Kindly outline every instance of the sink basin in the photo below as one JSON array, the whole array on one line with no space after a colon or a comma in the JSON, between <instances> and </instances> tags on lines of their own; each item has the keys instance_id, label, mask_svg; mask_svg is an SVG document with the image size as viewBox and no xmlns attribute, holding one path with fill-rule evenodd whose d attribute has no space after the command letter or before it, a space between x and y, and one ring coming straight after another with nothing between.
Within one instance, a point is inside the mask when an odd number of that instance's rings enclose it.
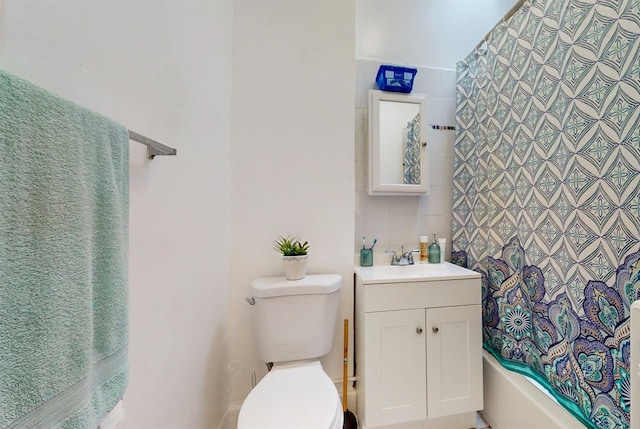
<instances>
[{"instance_id":1,"label":"sink basin","mask_svg":"<svg viewBox=\"0 0 640 429\"><path fill-rule=\"evenodd\" d=\"M415 265L395 266L390 265L386 266L374 266L372 271L375 276L394 277L416 277L414 276L422 277L436 273L445 269L442 264L413 264Z\"/></svg>"},{"instance_id":2,"label":"sink basin","mask_svg":"<svg viewBox=\"0 0 640 429\"><path fill-rule=\"evenodd\" d=\"M368 267L355 267L355 271L362 279L364 283L379 283L417 281L442 280L456 278L480 278L479 272L472 271L450 263L445 262L437 264L418 264L403 266L398 266L384 265Z\"/></svg>"}]
</instances>

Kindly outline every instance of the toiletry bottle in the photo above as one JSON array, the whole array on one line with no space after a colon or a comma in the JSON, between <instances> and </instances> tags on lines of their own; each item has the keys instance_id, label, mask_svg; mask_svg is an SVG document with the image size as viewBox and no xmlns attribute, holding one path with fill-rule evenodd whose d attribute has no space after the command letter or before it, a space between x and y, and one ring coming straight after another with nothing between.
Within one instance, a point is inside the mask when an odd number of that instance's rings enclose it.
<instances>
[{"instance_id":1,"label":"toiletry bottle","mask_svg":"<svg viewBox=\"0 0 640 429\"><path fill-rule=\"evenodd\" d=\"M426 263L428 259L428 237L426 236L420 236L420 259L421 263Z\"/></svg>"},{"instance_id":2,"label":"toiletry bottle","mask_svg":"<svg viewBox=\"0 0 640 429\"><path fill-rule=\"evenodd\" d=\"M438 240L437 241L440 248L440 262L445 262L446 246L446 238L438 238Z\"/></svg>"},{"instance_id":3,"label":"toiletry bottle","mask_svg":"<svg viewBox=\"0 0 640 429\"><path fill-rule=\"evenodd\" d=\"M434 233L433 242L429 245L428 250L428 262L431 263L440 263L440 248L438 244L436 239L436 235Z\"/></svg>"}]
</instances>

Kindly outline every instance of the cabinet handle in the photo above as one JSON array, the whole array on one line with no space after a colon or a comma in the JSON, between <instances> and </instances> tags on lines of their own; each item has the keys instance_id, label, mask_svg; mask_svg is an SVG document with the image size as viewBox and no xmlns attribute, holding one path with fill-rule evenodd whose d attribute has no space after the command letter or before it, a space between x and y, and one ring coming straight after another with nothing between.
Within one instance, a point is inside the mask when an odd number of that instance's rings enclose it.
<instances>
[{"instance_id":1,"label":"cabinet handle","mask_svg":"<svg viewBox=\"0 0 640 429\"><path fill-rule=\"evenodd\" d=\"M435 325L432 329L433 334L434 333L438 333L439 332L439 328L436 326Z\"/></svg>"},{"instance_id":2,"label":"cabinet handle","mask_svg":"<svg viewBox=\"0 0 640 429\"><path fill-rule=\"evenodd\" d=\"M422 334L423 330L421 327L417 327L416 330L417 334Z\"/></svg>"}]
</instances>

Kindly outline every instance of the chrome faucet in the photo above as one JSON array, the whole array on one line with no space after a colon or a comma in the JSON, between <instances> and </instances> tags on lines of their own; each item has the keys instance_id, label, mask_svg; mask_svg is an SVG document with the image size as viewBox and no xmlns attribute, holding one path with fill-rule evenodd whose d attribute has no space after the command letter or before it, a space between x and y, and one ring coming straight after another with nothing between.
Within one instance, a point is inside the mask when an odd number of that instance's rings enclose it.
<instances>
[{"instance_id":1,"label":"chrome faucet","mask_svg":"<svg viewBox=\"0 0 640 429\"><path fill-rule=\"evenodd\" d=\"M398 259L396 252L393 250L385 250L385 253L392 253L392 256L391 265L398 265L399 260Z\"/></svg>"},{"instance_id":2,"label":"chrome faucet","mask_svg":"<svg viewBox=\"0 0 640 429\"><path fill-rule=\"evenodd\" d=\"M418 253L420 250L416 250L405 252L403 246L401 246L401 254L398 258L396 251L392 250L385 250L385 253L392 253L391 265L405 266L408 265L414 265L413 253Z\"/></svg>"}]
</instances>

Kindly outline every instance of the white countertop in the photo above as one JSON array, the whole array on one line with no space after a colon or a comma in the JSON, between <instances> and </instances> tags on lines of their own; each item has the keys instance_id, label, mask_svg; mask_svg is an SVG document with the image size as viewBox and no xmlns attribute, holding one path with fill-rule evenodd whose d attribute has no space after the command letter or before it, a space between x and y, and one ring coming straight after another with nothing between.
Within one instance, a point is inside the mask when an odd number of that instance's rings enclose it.
<instances>
[{"instance_id":1,"label":"white countertop","mask_svg":"<svg viewBox=\"0 0 640 429\"><path fill-rule=\"evenodd\" d=\"M434 264L422 264L418 263L413 265L401 266L381 265L369 267L364 267L358 266L354 267L355 272L360 278L364 284L388 283L399 282L416 282L480 278L481 274L448 262Z\"/></svg>"}]
</instances>

